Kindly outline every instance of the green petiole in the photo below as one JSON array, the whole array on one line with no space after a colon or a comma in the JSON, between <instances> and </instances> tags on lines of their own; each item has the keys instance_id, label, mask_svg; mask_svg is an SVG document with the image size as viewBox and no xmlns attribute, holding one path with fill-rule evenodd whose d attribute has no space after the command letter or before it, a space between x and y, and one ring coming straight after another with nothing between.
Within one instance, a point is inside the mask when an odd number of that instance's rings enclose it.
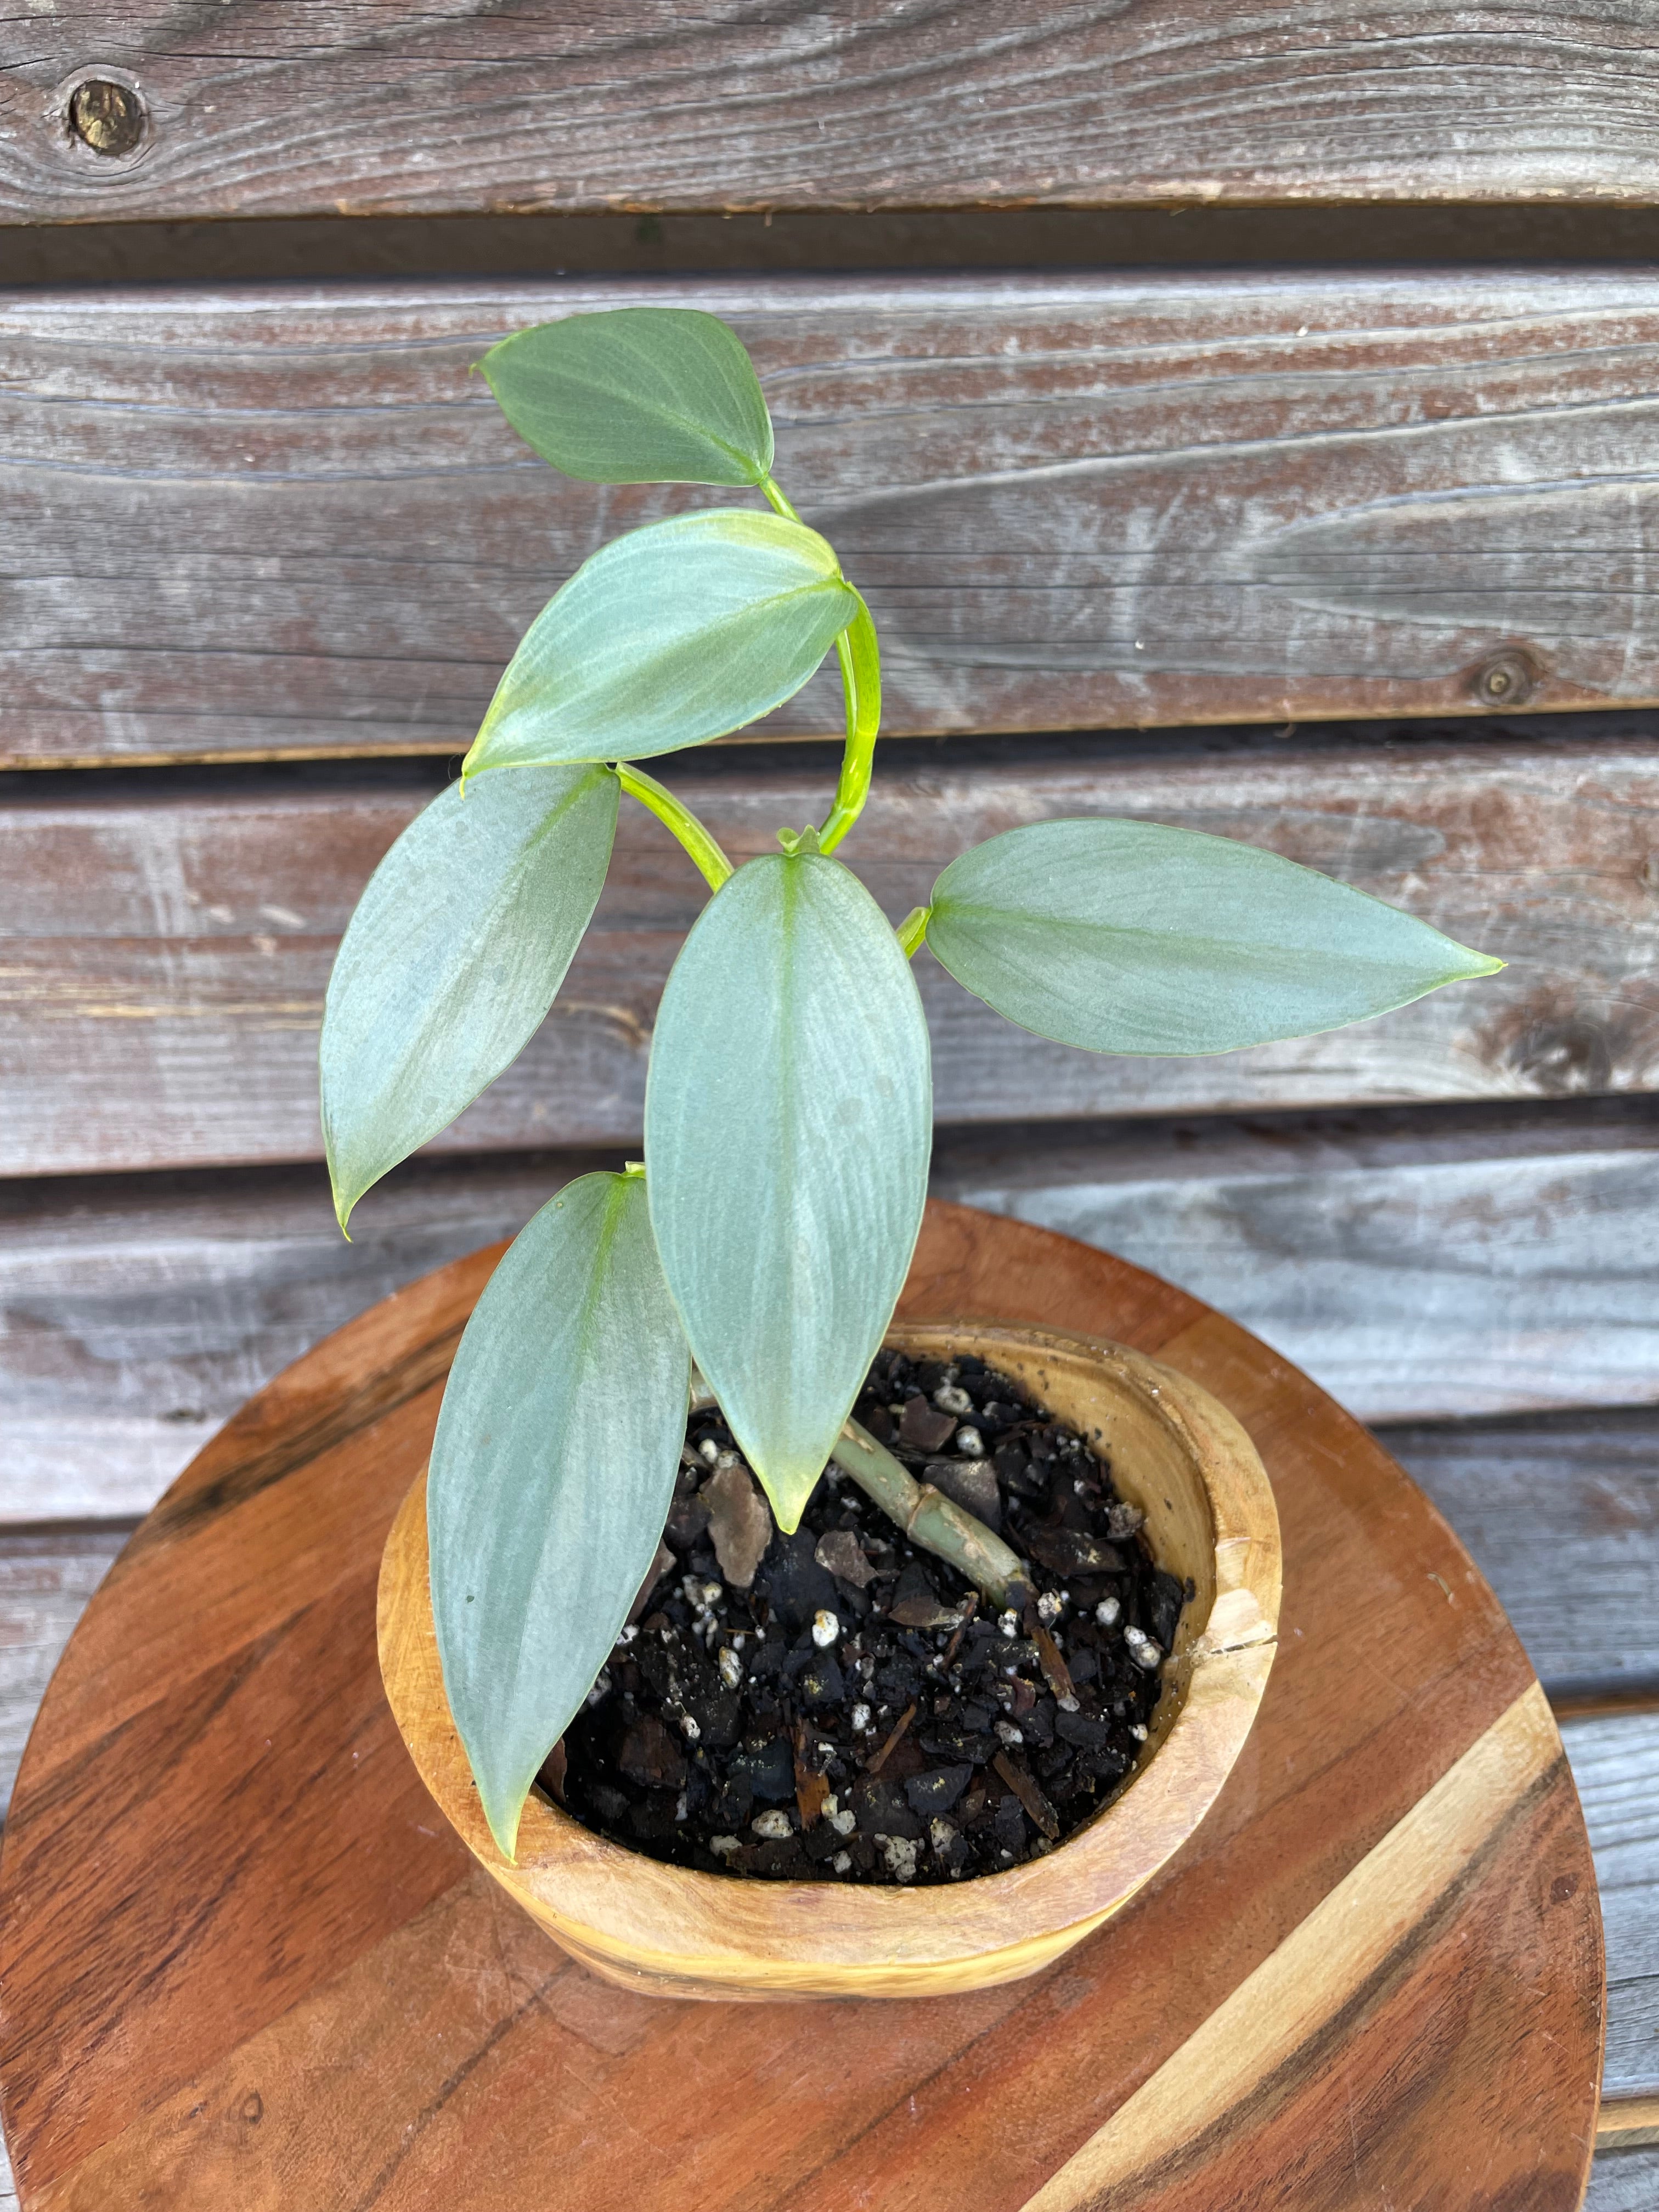
<instances>
[{"instance_id":1,"label":"green petiole","mask_svg":"<svg viewBox=\"0 0 1659 2212\"><path fill-rule=\"evenodd\" d=\"M873 751L879 728L881 702L879 651L875 625L861 594L857 612L836 641L846 706L846 744L833 808L818 832L818 850L831 853L854 824L865 805L871 785ZM802 518L769 474L757 486L775 513L798 523Z\"/></svg>"},{"instance_id":2,"label":"green petiole","mask_svg":"<svg viewBox=\"0 0 1659 2212\"><path fill-rule=\"evenodd\" d=\"M760 480L758 487L774 511L785 519L798 523L801 520L799 514L771 476L768 475Z\"/></svg>"},{"instance_id":3,"label":"green petiole","mask_svg":"<svg viewBox=\"0 0 1659 2212\"><path fill-rule=\"evenodd\" d=\"M612 765L623 788L654 814L674 835L715 892L734 874L733 867L710 832L687 807L656 780L629 763L619 762Z\"/></svg>"},{"instance_id":4,"label":"green petiole","mask_svg":"<svg viewBox=\"0 0 1659 2212\"><path fill-rule=\"evenodd\" d=\"M914 908L896 927L896 934L901 947L908 958L913 957L925 939L927 929L933 910L929 905Z\"/></svg>"},{"instance_id":5,"label":"green petiole","mask_svg":"<svg viewBox=\"0 0 1659 2212\"><path fill-rule=\"evenodd\" d=\"M836 641L847 708L847 739L833 809L820 830L819 846L822 852L832 852L857 820L867 799L872 777L873 752L879 728L881 702L879 652L876 630L867 606L860 594L858 611Z\"/></svg>"}]
</instances>

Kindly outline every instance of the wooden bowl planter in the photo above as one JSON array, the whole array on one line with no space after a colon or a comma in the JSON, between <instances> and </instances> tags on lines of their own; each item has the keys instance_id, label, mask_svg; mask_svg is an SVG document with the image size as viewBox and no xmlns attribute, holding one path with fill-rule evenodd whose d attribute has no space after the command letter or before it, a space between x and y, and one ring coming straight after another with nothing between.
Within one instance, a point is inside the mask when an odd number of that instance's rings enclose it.
<instances>
[{"instance_id":1,"label":"wooden bowl planter","mask_svg":"<svg viewBox=\"0 0 1659 2212\"><path fill-rule=\"evenodd\" d=\"M1048 1854L1007 1871L955 1884L907 1888L730 1878L671 1866L604 1840L534 1791L522 1814L516 1865L505 1861L490 1838L444 1692L429 1600L424 1471L406 1495L385 1547L379 1585L378 1631L381 1673L395 1722L434 1800L479 1862L566 1950L606 1978L640 1991L712 1999L946 1994L1013 1980L1043 1968L1123 1905L1196 1829L1226 1781L1255 1716L1273 1661L1280 1590L1280 1535L1272 1492L1258 1455L1237 1421L1200 1385L1141 1354L1102 1340L1036 1328L971 1323L896 1327L887 1341L909 1353L943 1358L969 1352L1021 1381L1049 1411L1108 1452L1117 1491L1146 1514L1146 1534L1158 1564L1193 1583L1147 1743L1133 1771L1092 1820Z\"/></svg>"}]
</instances>

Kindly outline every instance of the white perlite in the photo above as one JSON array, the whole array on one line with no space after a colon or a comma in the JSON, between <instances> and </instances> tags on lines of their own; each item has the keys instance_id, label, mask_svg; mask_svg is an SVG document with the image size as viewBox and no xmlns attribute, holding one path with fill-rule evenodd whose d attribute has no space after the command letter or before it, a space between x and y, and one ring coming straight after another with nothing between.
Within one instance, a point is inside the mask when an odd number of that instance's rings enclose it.
<instances>
[{"instance_id":1,"label":"white perlite","mask_svg":"<svg viewBox=\"0 0 1659 2212\"><path fill-rule=\"evenodd\" d=\"M888 1869L896 1881L902 1883L913 1881L916 1875L919 1845L915 1840L891 1836L878 1836L876 1839L881 1849Z\"/></svg>"},{"instance_id":2,"label":"white perlite","mask_svg":"<svg viewBox=\"0 0 1659 2212\"><path fill-rule=\"evenodd\" d=\"M966 1392L956 1383L944 1383L934 1391L933 1402L939 1410L960 1418L973 1412L972 1401Z\"/></svg>"},{"instance_id":3,"label":"white perlite","mask_svg":"<svg viewBox=\"0 0 1659 2212\"><path fill-rule=\"evenodd\" d=\"M728 1646L722 1648L718 1656L717 1667L722 1682L728 1690L736 1691L740 1687L744 1675L742 1662L734 1650Z\"/></svg>"},{"instance_id":4,"label":"white perlite","mask_svg":"<svg viewBox=\"0 0 1659 2212\"><path fill-rule=\"evenodd\" d=\"M935 1817L930 1824L930 1838L933 1850L942 1856L957 1839L957 1831L951 1824L942 1818Z\"/></svg>"},{"instance_id":5,"label":"white perlite","mask_svg":"<svg viewBox=\"0 0 1659 2212\"><path fill-rule=\"evenodd\" d=\"M743 1848L740 1838L734 1835L724 1834L710 1838L708 1848L714 1856L723 1857L734 1854Z\"/></svg>"},{"instance_id":6,"label":"white perlite","mask_svg":"<svg viewBox=\"0 0 1659 2212\"><path fill-rule=\"evenodd\" d=\"M767 1840L785 1840L793 1833L789 1815L784 1810L775 1808L768 1810L756 1816L750 1824L756 1834Z\"/></svg>"},{"instance_id":7,"label":"white perlite","mask_svg":"<svg viewBox=\"0 0 1659 2212\"><path fill-rule=\"evenodd\" d=\"M836 1873L843 1875L850 1870L853 1863L850 1854L843 1850L836 1853L830 1863Z\"/></svg>"},{"instance_id":8,"label":"white perlite","mask_svg":"<svg viewBox=\"0 0 1659 2212\"><path fill-rule=\"evenodd\" d=\"M852 1836L856 1828L856 1817L851 1808L844 1808L828 1814L829 1826L839 1835L845 1837Z\"/></svg>"},{"instance_id":9,"label":"white perlite","mask_svg":"<svg viewBox=\"0 0 1659 2212\"><path fill-rule=\"evenodd\" d=\"M841 1632L838 1617L833 1611L819 1610L815 1614L811 1631L813 1644L821 1649L826 1649L834 1644Z\"/></svg>"},{"instance_id":10,"label":"white perlite","mask_svg":"<svg viewBox=\"0 0 1659 2212\"><path fill-rule=\"evenodd\" d=\"M1060 1616L1063 1609L1064 1601L1060 1594L1052 1591L1042 1593L1036 1602L1039 1617L1045 1625L1052 1625Z\"/></svg>"},{"instance_id":11,"label":"white perlite","mask_svg":"<svg viewBox=\"0 0 1659 2212\"><path fill-rule=\"evenodd\" d=\"M963 1458L977 1459L983 1456L985 1450L983 1437L976 1427L965 1425L958 1429L955 1437L953 1448Z\"/></svg>"},{"instance_id":12,"label":"white perlite","mask_svg":"<svg viewBox=\"0 0 1659 2212\"><path fill-rule=\"evenodd\" d=\"M1158 1644L1140 1630L1132 1626L1124 1630L1124 1641L1132 1658L1145 1672L1155 1672L1161 1666L1164 1655Z\"/></svg>"},{"instance_id":13,"label":"white perlite","mask_svg":"<svg viewBox=\"0 0 1659 2212\"><path fill-rule=\"evenodd\" d=\"M701 1740L701 1725L690 1713L684 1713L679 1717L680 1729L688 1741L694 1743Z\"/></svg>"},{"instance_id":14,"label":"white perlite","mask_svg":"<svg viewBox=\"0 0 1659 2212\"><path fill-rule=\"evenodd\" d=\"M850 1724L854 1733L863 1733L870 1729L872 1722L872 1709L866 1702L860 1701L853 1706L850 1717Z\"/></svg>"},{"instance_id":15,"label":"white perlite","mask_svg":"<svg viewBox=\"0 0 1659 2212\"><path fill-rule=\"evenodd\" d=\"M1121 1607L1120 1601L1115 1597L1109 1597L1101 1601L1095 1607L1095 1620L1100 1626L1109 1628L1115 1625L1121 1616Z\"/></svg>"}]
</instances>

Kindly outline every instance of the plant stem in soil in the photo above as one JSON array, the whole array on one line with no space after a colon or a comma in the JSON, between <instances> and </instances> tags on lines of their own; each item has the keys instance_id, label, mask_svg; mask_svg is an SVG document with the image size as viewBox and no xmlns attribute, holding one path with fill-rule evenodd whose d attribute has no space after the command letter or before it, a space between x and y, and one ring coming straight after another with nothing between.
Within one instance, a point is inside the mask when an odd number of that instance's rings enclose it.
<instances>
[{"instance_id":1,"label":"plant stem in soil","mask_svg":"<svg viewBox=\"0 0 1659 2212\"><path fill-rule=\"evenodd\" d=\"M929 1484L918 1484L906 1468L857 1422L848 1419L831 1452L832 1459L907 1534L913 1543L953 1565L998 1608L1021 1611L1036 1595L1023 1560L991 1528Z\"/></svg>"}]
</instances>

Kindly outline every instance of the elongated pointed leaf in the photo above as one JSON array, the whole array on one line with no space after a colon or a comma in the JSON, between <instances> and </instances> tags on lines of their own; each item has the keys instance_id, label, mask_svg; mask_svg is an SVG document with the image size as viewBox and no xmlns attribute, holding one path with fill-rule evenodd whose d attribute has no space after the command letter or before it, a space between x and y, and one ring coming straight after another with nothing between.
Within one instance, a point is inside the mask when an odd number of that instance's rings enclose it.
<instances>
[{"instance_id":1,"label":"elongated pointed leaf","mask_svg":"<svg viewBox=\"0 0 1659 2212\"><path fill-rule=\"evenodd\" d=\"M482 365L500 405L518 434L553 465L574 478L604 483L683 482L734 486L758 484L770 471L774 451L772 427L758 380L745 349L724 322L703 312L682 308L635 307L573 316L518 333L491 349Z\"/></svg>"},{"instance_id":2,"label":"elongated pointed leaf","mask_svg":"<svg viewBox=\"0 0 1659 2212\"><path fill-rule=\"evenodd\" d=\"M341 1224L362 1194L399 1161L446 1127L514 1058L546 1016L592 913L607 871L619 800L617 781L609 770L590 767L539 770L493 780L465 795L453 785L416 817L377 867L347 928L328 987L319 1054L325 1144Z\"/></svg>"},{"instance_id":3,"label":"elongated pointed leaf","mask_svg":"<svg viewBox=\"0 0 1659 2212\"><path fill-rule=\"evenodd\" d=\"M618 1634L661 1539L684 1437L690 1352L660 1273L641 1179L596 1173L573 1182L532 1219L502 1260L467 1325L446 1389L428 1468L428 1498L432 1599L446 1690L497 1845L511 1858L524 1800L537 1771L582 1704Z\"/></svg>"},{"instance_id":4,"label":"elongated pointed leaf","mask_svg":"<svg viewBox=\"0 0 1659 2212\"><path fill-rule=\"evenodd\" d=\"M769 856L743 866L703 911L675 963L661 1002L647 1078L646 1145L652 1216L664 1268L696 1357L787 1531L793 1529L881 1340L905 1279L925 1201L932 1127L928 1038L915 983L892 931L865 888L841 865L815 854Z\"/></svg>"},{"instance_id":5,"label":"elongated pointed leaf","mask_svg":"<svg viewBox=\"0 0 1659 2212\"><path fill-rule=\"evenodd\" d=\"M842 580L834 550L816 532L769 513L721 509L678 518L618 538L587 560L534 622L507 667L465 766L468 776L497 766L650 757L731 732L770 711L804 685L860 605L857 593Z\"/></svg>"},{"instance_id":6,"label":"elongated pointed leaf","mask_svg":"<svg viewBox=\"0 0 1659 2212\"><path fill-rule=\"evenodd\" d=\"M1129 1054L1200 1054L1325 1031L1398 1007L1449 981L1492 973L1504 964L1458 945L1415 917L1267 852L1215 836L1146 823L1101 818L1031 824L995 837L951 862L936 883L926 941L955 979L1010 1019L1035 1033L1090 1050Z\"/></svg>"}]
</instances>

